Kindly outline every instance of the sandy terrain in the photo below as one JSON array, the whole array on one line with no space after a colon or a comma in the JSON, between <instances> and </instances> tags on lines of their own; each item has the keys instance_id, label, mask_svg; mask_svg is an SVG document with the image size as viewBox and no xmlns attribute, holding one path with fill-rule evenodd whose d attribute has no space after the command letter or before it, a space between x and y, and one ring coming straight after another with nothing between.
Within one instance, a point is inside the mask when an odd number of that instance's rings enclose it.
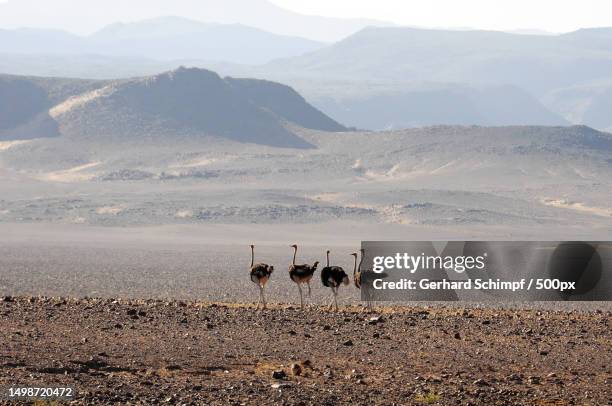
<instances>
[{"instance_id":1,"label":"sandy terrain","mask_svg":"<svg viewBox=\"0 0 612 406\"><path fill-rule=\"evenodd\" d=\"M294 150L198 139L100 141L60 138L0 146L0 298L11 295L0 304L0 384L74 385L80 393L76 403L189 404L319 404L610 405L610 303L526 305L473 306L473 311L454 306L386 308L382 321L372 321L357 308L335 315L314 307L304 312L286 306L299 300L297 290L287 275L292 243L300 243L299 262L323 261L325 250L331 248L333 262L351 272L351 256L364 240L609 240L611 228L609 138L583 129L505 128L499 129L439 127L398 132L336 134L308 132L303 136L318 149ZM248 307L259 295L247 276L251 243L257 244L256 258L277 268L266 290L273 309L261 314ZM342 309L359 304L358 292L353 286L339 290ZM317 273L310 304L319 305L329 299L330 291L321 287ZM290 364L298 362L303 372L292 376ZM38 297L103 298L77 301Z\"/></svg>"},{"instance_id":2,"label":"sandy terrain","mask_svg":"<svg viewBox=\"0 0 612 406\"><path fill-rule=\"evenodd\" d=\"M385 310L381 318L373 318L356 308L335 315L315 307L303 311L282 305L261 313L247 307L188 302L44 299L40 298L4 298L0 303L0 339L4 344L0 349L0 385L72 385L78 390L77 404L156 404L313 404L564 405L603 405L612 403L610 388L612 347L609 312L550 312L499 310L411 308Z\"/></svg>"},{"instance_id":3,"label":"sandy terrain","mask_svg":"<svg viewBox=\"0 0 612 406\"><path fill-rule=\"evenodd\" d=\"M250 303L258 298L258 290L248 277L250 254L249 244L256 242L256 260L274 265L276 269L266 289L268 300L272 303L296 303L299 299L297 287L288 277L287 269L292 255L291 243L299 243L298 261L303 263L324 262L326 249L331 249L331 261L352 275L353 259L349 254L358 250L362 240L410 240L417 236L426 240L445 239L484 239L493 234L502 241L513 236L511 229L485 227L468 229L437 227L381 226L344 222L315 225L192 225L149 227L95 227L83 225L0 224L0 295L124 298L137 299L193 300L213 302ZM612 303L604 302L585 303L551 302L545 305L550 309L593 309L612 310ZM322 287L318 271L312 283L312 303L325 304L331 296L330 289ZM358 304L360 299L359 291L352 286L340 288L339 299L341 304ZM536 235L544 239L556 230L552 228ZM583 234L576 237L588 240L592 237ZM540 308L545 304L531 304ZM559 236L564 229L557 229ZM497 306L501 303L487 303Z\"/></svg>"}]
</instances>

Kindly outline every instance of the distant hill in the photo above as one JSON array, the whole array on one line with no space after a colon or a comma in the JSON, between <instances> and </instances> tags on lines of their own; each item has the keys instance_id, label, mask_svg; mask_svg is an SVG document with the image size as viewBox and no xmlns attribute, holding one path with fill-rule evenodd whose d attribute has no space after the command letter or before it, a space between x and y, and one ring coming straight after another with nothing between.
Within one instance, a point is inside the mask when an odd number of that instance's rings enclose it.
<instances>
[{"instance_id":1,"label":"distant hill","mask_svg":"<svg viewBox=\"0 0 612 406\"><path fill-rule=\"evenodd\" d=\"M570 33L564 34L560 37L562 40L574 43L575 45L583 47L587 49L600 49L606 52L612 52L612 27L603 27L601 28L597 28L581 29Z\"/></svg>"},{"instance_id":2,"label":"distant hill","mask_svg":"<svg viewBox=\"0 0 612 406\"><path fill-rule=\"evenodd\" d=\"M0 53L24 55L100 55L114 57L142 58L163 61L186 59L194 59L249 64L261 64L274 59L296 56L319 49L325 45L321 42L295 37L284 36L241 25L209 24L178 17L162 17L154 19L125 24L116 23L106 27L87 37L83 37L56 30L32 29L0 30Z\"/></svg>"},{"instance_id":3,"label":"distant hill","mask_svg":"<svg viewBox=\"0 0 612 406\"><path fill-rule=\"evenodd\" d=\"M95 33L86 39L88 44L97 53L105 55L141 57L163 60L196 59L247 64L258 64L267 62L273 59L296 56L322 48L324 43L297 37L282 36L239 24L207 24L179 17L164 17L127 24L113 24Z\"/></svg>"},{"instance_id":4,"label":"distant hill","mask_svg":"<svg viewBox=\"0 0 612 406\"><path fill-rule=\"evenodd\" d=\"M549 125L582 124L605 130L612 127L608 112L612 110L608 87L612 81L612 28L585 29L562 35L522 35L489 31L459 31L418 29L402 27L368 27L332 45L312 44L317 50L271 61L262 65L243 65L202 60L209 57L230 59L231 54L242 61L272 58L275 49L282 51L286 40L302 51L310 46L301 39L274 36L241 26L206 24L180 18L163 18L133 23L112 25L86 39L94 51L115 52L115 56L68 54L19 54L12 46L0 51L0 72L49 76L53 75L107 79L151 75L172 69L179 64L202 67L231 76L264 79L287 84L298 90L313 105L335 120L347 125L367 129L396 128L438 124L483 125ZM215 49L213 44L204 39L192 43L181 39L185 37L208 38L218 36L201 34L207 30L220 33L219 38L235 39L236 48ZM49 37L69 48L80 46L78 41L54 32L48 32ZM30 46L39 53L46 33L35 34L26 30ZM177 57L191 55L189 59L179 62L157 58L164 55Z\"/></svg>"},{"instance_id":5,"label":"distant hill","mask_svg":"<svg viewBox=\"0 0 612 406\"><path fill-rule=\"evenodd\" d=\"M86 81L32 78L2 77L0 83L7 91L0 94L10 96L17 104L0 99L0 117L11 117L0 133L0 138L5 140L26 138L18 129L28 126L27 138L63 136L78 138L127 137L218 136L238 141L283 147L307 148L312 146L289 129L291 123L310 129L342 132L343 127L312 107L298 94L290 88L267 82L223 79L213 72L199 69L180 69L150 77L116 81ZM269 93L274 93L275 103L268 101ZM15 107L20 111L19 116L14 113Z\"/></svg>"},{"instance_id":6,"label":"distant hill","mask_svg":"<svg viewBox=\"0 0 612 406\"><path fill-rule=\"evenodd\" d=\"M131 0L127 3L122 0L9 0L0 3L0 27L20 27L27 26L60 28L75 32L88 34L104 26L120 21L157 18L161 14L196 19L200 21L227 24L241 24L272 32L281 35L302 37L325 42L337 41L369 25L390 25L389 23L368 19L333 18L305 15L285 9L267 0L197 0ZM44 12L33 12L33 10L44 10Z\"/></svg>"},{"instance_id":7,"label":"distant hill","mask_svg":"<svg viewBox=\"0 0 612 406\"><path fill-rule=\"evenodd\" d=\"M0 53L15 54L38 54L61 53L81 53L87 50L86 40L76 35L60 30L25 28L12 30L0 29Z\"/></svg>"},{"instance_id":8,"label":"distant hill","mask_svg":"<svg viewBox=\"0 0 612 406\"><path fill-rule=\"evenodd\" d=\"M612 110L612 79L580 84L564 88L556 89L547 94L543 99L544 104L551 109L558 111L571 122L585 124L598 128L612 130L612 116L610 113Z\"/></svg>"},{"instance_id":9,"label":"distant hill","mask_svg":"<svg viewBox=\"0 0 612 406\"><path fill-rule=\"evenodd\" d=\"M366 95L360 94L332 94L309 97L313 104L339 121L361 128L374 130L407 128L434 125L480 125L495 126L518 125L567 125L568 121L544 107L537 99L521 89L514 86L485 86L473 87L465 85L431 84L422 84L404 89L398 85L396 89L372 90Z\"/></svg>"},{"instance_id":10,"label":"distant hill","mask_svg":"<svg viewBox=\"0 0 612 406\"><path fill-rule=\"evenodd\" d=\"M516 124L561 124L567 121L607 129L611 124L600 112L612 110L612 106L601 90L592 87L592 83L609 82L612 78L612 28L586 29L562 35L521 35L490 31L464 31L432 30L401 27L369 27L335 44L302 56L273 61L249 74L275 79L293 85L304 83L299 88L313 103L335 118L351 125L377 128L388 123L395 127L407 124L470 124L493 125ZM587 83L597 97L590 98L587 106L580 100L569 104L553 95L561 89L571 88ZM327 82L346 83L329 97L314 97ZM366 92L369 82L385 83L387 88L382 92L375 87ZM422 91L414 91L410 87L420 87ZM359 96L354 98L355 89L359 89Z\"/></svg>"},{"instance_id":11,"label":"distant hill","mask_svg":"<svg viewBox=\"0 0 612 406\"><path fill-rule=\"evenodd\" d=\"M323 77L328 78L362 80L374 78L381 80L423 81L470 84L509 84L518 86L538 97L551 89L591 80L610 77L612 70L612 47L601 47L601 43L587 40L596 34L588 31L560 36L519 35L490 31L452 31L419 29L400 27L369 27L333 45L306 55L269 63L265 71L278 73L289 72L293 75L312 78ZM607 30L597 37L607 42Z\"/></svg>"}]
</instances>

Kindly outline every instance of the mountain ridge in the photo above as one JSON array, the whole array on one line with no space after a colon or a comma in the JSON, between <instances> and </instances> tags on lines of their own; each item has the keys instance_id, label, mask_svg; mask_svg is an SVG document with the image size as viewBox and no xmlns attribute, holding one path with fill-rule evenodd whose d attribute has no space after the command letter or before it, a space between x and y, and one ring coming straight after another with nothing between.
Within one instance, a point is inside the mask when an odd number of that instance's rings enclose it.
<instances>
[{"instance_id":1,"label":"mountain ridge","mask_svg":"<svg viewBox=\"0 0 612 406\"><path fill-rule=\"evenodd\" d=\"M24 99L22 104L33 106L23 117L18 117L0 132L0 139L15 139L15 132L24 126L29 126L31 138L60 136L94 138L113 136L126 137L141 137L186 135L193 136L215 136L246 142L293 148L312 148L310 144L291 131L287 123L318 130L341 131L345 128L308 104L299 94L287 86L251 80L247 83L256 89L245 92L246 81L228 78L224 79L212 71L182 67L175 70L148 77L116 81L76 82L52 80L0 76L0 90L12 90L11 97ZM259 93L267 91L272 86L281 104L259 103L267 97L258 97ZM0 109L0 117L11 116L11 104L3 103L4 109ZM57 123L58 132L49 132L49 118ZM33 128L41 116L45 118L36 132ZM27 96L37 95L34 104ZM61 94L56 100L52 101L52 94Z\"/></svg>"},{"instance_id":2,"label":"mountain ridge","mask_svg":"<svg viewBox=\"0 0 612 406\"><path fill-rule=\"evenodd\" d=\"M78 0L55 0L52 8L46 0L10 0L0 4L0 26L14 27L27 25L43 27L68 29L68 31L88 34L105 26L118 21L146 19L169 15L193 18L201 21L228 24L238 23L272 32L281 35L297 36L324 42L336 41L351 34L368 25L392 25L387 22L370 19L346 19L305 15L284 8L266 0L177 0L170 2L163 0L131 0L127 3L120 0L89 1L85 2ZM46 10L46 13L33 13L32 10ZM61 25L55 21L62 21ZM312 31L313 26L318 28Z\"/></svg>"},{"instance_id":3,"label":"mountain ridge","mask_svg":"<svg viewBox=\"0 0 612 406\"><path fill-rule=\"evenodd\" d=\"M94 54L112 57L128 56L146 58L163 61L187 59L195 59L255 65L265 63L275 59L294 56L320 49L324 43L294 36L285 36L240 24L213 24L180 17L161 17L128 23L116 23L105 27L87 36L80 36L59 30L45 29L30 29L0 30L0 53L77 55Z\"/></svg>"}]
</instances>

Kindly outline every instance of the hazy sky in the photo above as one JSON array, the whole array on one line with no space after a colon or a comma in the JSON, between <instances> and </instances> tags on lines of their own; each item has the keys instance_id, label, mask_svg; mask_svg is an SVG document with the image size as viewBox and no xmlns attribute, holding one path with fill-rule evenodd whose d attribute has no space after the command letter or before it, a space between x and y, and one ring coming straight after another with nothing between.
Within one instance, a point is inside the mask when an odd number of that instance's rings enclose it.
<instances>
[{"instance_id":1,"label":"hazy sky","mask_svg":"<svg viewBox=\"0 0 612 406\"><path fill-rule=\"evenodd\" d=\"M269 0L274 3L293 10L311 14L345 17L365 17L386 20L401 24L428 27L466 27L501 30L528 29L537 29L556 32L564 32L586 27L612 26L612 0L607 0Z\"/></svg>"},{"instance_id":2,"label":"hazy sky","mask_svg":"<svg viewBox=\"0 0 612 406\"><path fill-rule=\"evenodd\" d=\"M339 17L361 17L393 22L402 25L433 28L470 28L499 30L536 29L554 32L567 32L580 28L605 26L612 27L612 0L267 0L272 3L294 11L316 15ZM208 17L211 21L249 23L261 15L262 22L266 17L273 20L269 25L273 27L283 23L294 24L276 13L269 14L271 4L260 0L11 0L0 0L0 28L12 28L21 26L58 28L79 33L91 32L110 22L130 21L167 15L174 15L204 20ZM260 28L267 29L266 23Z\"/></svg>"}]
</instances>

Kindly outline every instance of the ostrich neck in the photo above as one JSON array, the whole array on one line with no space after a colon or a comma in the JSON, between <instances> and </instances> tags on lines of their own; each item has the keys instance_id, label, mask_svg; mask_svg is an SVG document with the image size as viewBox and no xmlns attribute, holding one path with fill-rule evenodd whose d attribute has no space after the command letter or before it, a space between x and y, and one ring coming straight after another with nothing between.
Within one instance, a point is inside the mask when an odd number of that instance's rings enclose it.
<instances>
[{"instance_id":1,"label":"ostrich neck","mask_svg":"<svg viewBox=\"0 0 612 406\"><path fill-rule=\"evenodd\" d=\"M329 267L330 265L329 256L329 252L327 252L327 259L326 263L327 262L326 266Z\"/></svg>"},{"instance_id":2,"label":"ostrich neck","mask_svg":"<svg viewBox=\"0 0 612 406\"><path fill-rule=\"evenodd\" d=\"M296 262L297 248L296 246L294 249L293 263L292 261L293 265L295 265Z\"/></svg>"},{"instance_id":3,"label":"ostrich neck","mask_svg":"<svg viewBox=\"0 0 612 406\"><path fill-rule=\"evenodd\" d=\"M255 248L251 247L251 269L254 265L254 249Z\"/></svg>"},{"instance_id":4,"label":"ostrich neck","mask_svg":"<svg viewBox=\"0 0 612 406\"><path fill-rule=\"evenodd\" d=\"M362 264L364 259L364 255L362 251L361 254L361 255L359 263L357 270L360 271L361 271Z\"/></svg>"},{"instance_id":5,"label":"ostrich neck","mask_svg":"<svg viewBox=\"0 0 612 406\"><path fill-rule=\"evenodd\" d=\"M355 254L354 261L354 269L353 273L354 275L357 271L357 257Z\"/></svg>"}]
</instances>

